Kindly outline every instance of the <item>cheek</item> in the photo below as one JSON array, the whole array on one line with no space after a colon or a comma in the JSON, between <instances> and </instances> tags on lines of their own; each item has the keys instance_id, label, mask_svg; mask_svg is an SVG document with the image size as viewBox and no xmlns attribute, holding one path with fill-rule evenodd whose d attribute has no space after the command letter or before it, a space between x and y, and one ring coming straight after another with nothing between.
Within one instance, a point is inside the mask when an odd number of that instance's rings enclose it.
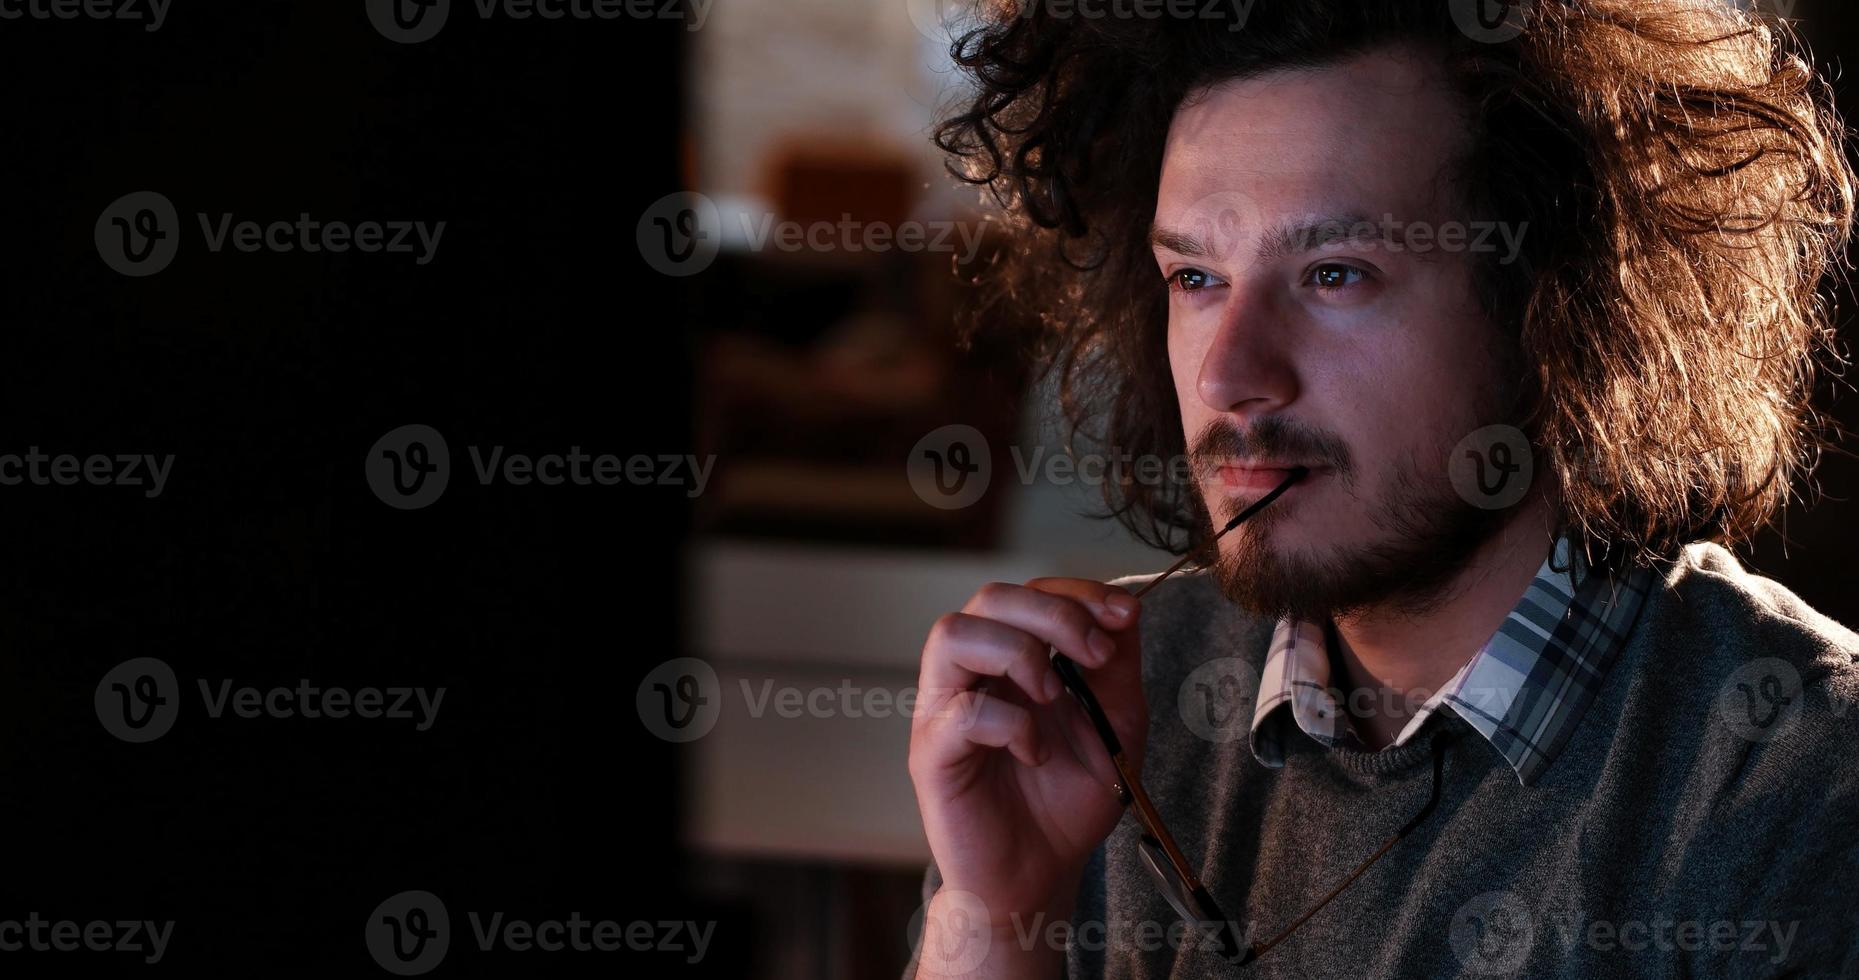
<instances>
[{"instance_id":1,"label":"cheek","mask_svg":"<svg viewBox=\"0 0 1859 980\"><path fill-rule=\"evenodd\" d=\"M1397 469L1432 466L1430 460L1444 452L1437 444L1443 432L1457 425L1467 377L1446 371L1412 344L1367 345L1359 334L1352 341L1306 357L1300 375L1316 421L1348 448L1359 493L1371 496L1384 492Z\"/></svg>"},{"instance_id":2,"label":"cheek","mask_svg":"<svg viewBox=\"0 0 1859 980\"><path fill-rule=\"evenodd\" d=\"M1491 382L1498 368L1493 359L1490 324L1454 289L1455 280L1432 282L1382 309L1362 329L1325 335L1320 355L1307 360L1307 368L1326 374L1326 386L1345 403L1354 402L1363 408L1357 415L1387 431L1401 432L1414 425L1428 429L1457 423Z\"/></svg>"}]
</instances>

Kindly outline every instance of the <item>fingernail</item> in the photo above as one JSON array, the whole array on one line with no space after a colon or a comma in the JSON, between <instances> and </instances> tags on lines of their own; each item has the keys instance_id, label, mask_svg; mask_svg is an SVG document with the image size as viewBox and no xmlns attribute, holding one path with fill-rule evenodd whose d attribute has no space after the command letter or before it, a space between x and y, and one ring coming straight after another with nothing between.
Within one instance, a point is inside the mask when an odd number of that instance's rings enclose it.
<instances>
[{"instance_id":1,"label":"fingernail","mask_svg":"<svg viewBox=\"0 0 1859 980\"><path fill-rule=\"evenodd\" d=\"M1064 692L1063 682L1054 670L1048 669L1045 675L1044 684L1044 690L1048 701L1058 700Z\"/></svg>"},{"instance_id":2,"label":"fingernail","mask_svg":"<svg viewBox=\"0 0 1859 980\"><path fill-rule=\"evenodd\" d=\"M1139 600L1126 593L1115 592L1108 595L1106 601L1113 611L1120 616L1127 616L1136 612L1139 606Z\"/></svg>"},{"instance_id":3,"label":"fingernail","mask_svg":"<svg viewBox=\"0 0 1859 980\"><path fill-rule=\"evenodd\" d=\"M1093 628L1090 632L1088 638L1088 644L1093 652L1097 654L1101 661L1106 660L1115 652L1114 642L1109 635L1101 630Z\"/></svg>"}]
</instances>

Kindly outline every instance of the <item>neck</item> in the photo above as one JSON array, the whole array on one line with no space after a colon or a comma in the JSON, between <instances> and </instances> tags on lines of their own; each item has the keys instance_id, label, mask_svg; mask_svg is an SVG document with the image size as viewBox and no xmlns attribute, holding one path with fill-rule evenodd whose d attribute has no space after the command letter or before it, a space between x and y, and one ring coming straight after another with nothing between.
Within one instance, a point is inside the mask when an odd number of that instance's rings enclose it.
<instances>
[{"instance_id":1,"label":"neck","mask_svg":"<svg viewBox=\"0 0 1859 980\"><path fill-rule=\"evenodd\" d=\"M1371 750L1389 746L1419 707L1462 668L1494 634L1517 603L1549 554L1552 507L1538 495L1532 495L1511 521L1481 547L1448 586L1438 604L1420 616L1399 609L1370 607L1334 619L1337 643L1332 655L1340 673L1333 683L1345 693L1356 730Z\"/></svg>"}]
</instances>

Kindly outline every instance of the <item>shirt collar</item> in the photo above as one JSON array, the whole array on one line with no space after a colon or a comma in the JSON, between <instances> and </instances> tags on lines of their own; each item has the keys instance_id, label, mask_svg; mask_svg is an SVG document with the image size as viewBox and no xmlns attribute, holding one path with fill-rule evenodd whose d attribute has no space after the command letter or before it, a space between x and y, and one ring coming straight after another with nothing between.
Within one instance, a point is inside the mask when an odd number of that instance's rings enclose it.
<instances>
[{"instance_id":1,"label":"shirt collar","mask_svg":"<svg viewBox=\"0 0 1859 980\"><path fill-rule=\"evenodd\" d=\"M1564 535L1498 630L1411 718L1393 744L1404 745L1442 704L1450 708L1502 753L1524 786L1532 785L1551 764L1591 704L1630 631L1655 577L1643 567L1616 578L1592 573ZM1261 764L1281 768L1290 718L1306 735L1327 746L1362 746L1329 681L1331 669L1324 624L1285 619L1278 622L1263 669L1250 735L1251 749Z\"/></svg>"}]
</instances>

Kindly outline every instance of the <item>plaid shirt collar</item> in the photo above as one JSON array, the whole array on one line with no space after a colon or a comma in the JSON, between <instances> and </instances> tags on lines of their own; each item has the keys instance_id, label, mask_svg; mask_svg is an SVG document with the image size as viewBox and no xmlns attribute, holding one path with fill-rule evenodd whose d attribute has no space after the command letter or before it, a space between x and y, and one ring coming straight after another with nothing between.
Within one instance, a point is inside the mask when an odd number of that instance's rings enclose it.
<instances>
[{"instance_id":1,"label":"plaid shirt collar","mask_svg":"<svg viewBox=\"0 0 1859 980\"><path fill-rule=\"evenodd\" d=\"M1527 787L1550 766L1593 700L1604 677L1618 655L1655 578L1647 568L1638 568L1616 580L1590 572L1585 564L1570 565L1569 539L1563 536L1498 631L1411 718L1393 744L1404 745L1439 706L1447 705L1501 752ZM1326 624L1285 619L1278 623L1263 669L1249 740L1254 756L1267 767L1282 767L1288 715L1305 734L1327 746L1363 746L1329 683L1331 666L1325 638Z\"/></svg>"}]
</instances>

